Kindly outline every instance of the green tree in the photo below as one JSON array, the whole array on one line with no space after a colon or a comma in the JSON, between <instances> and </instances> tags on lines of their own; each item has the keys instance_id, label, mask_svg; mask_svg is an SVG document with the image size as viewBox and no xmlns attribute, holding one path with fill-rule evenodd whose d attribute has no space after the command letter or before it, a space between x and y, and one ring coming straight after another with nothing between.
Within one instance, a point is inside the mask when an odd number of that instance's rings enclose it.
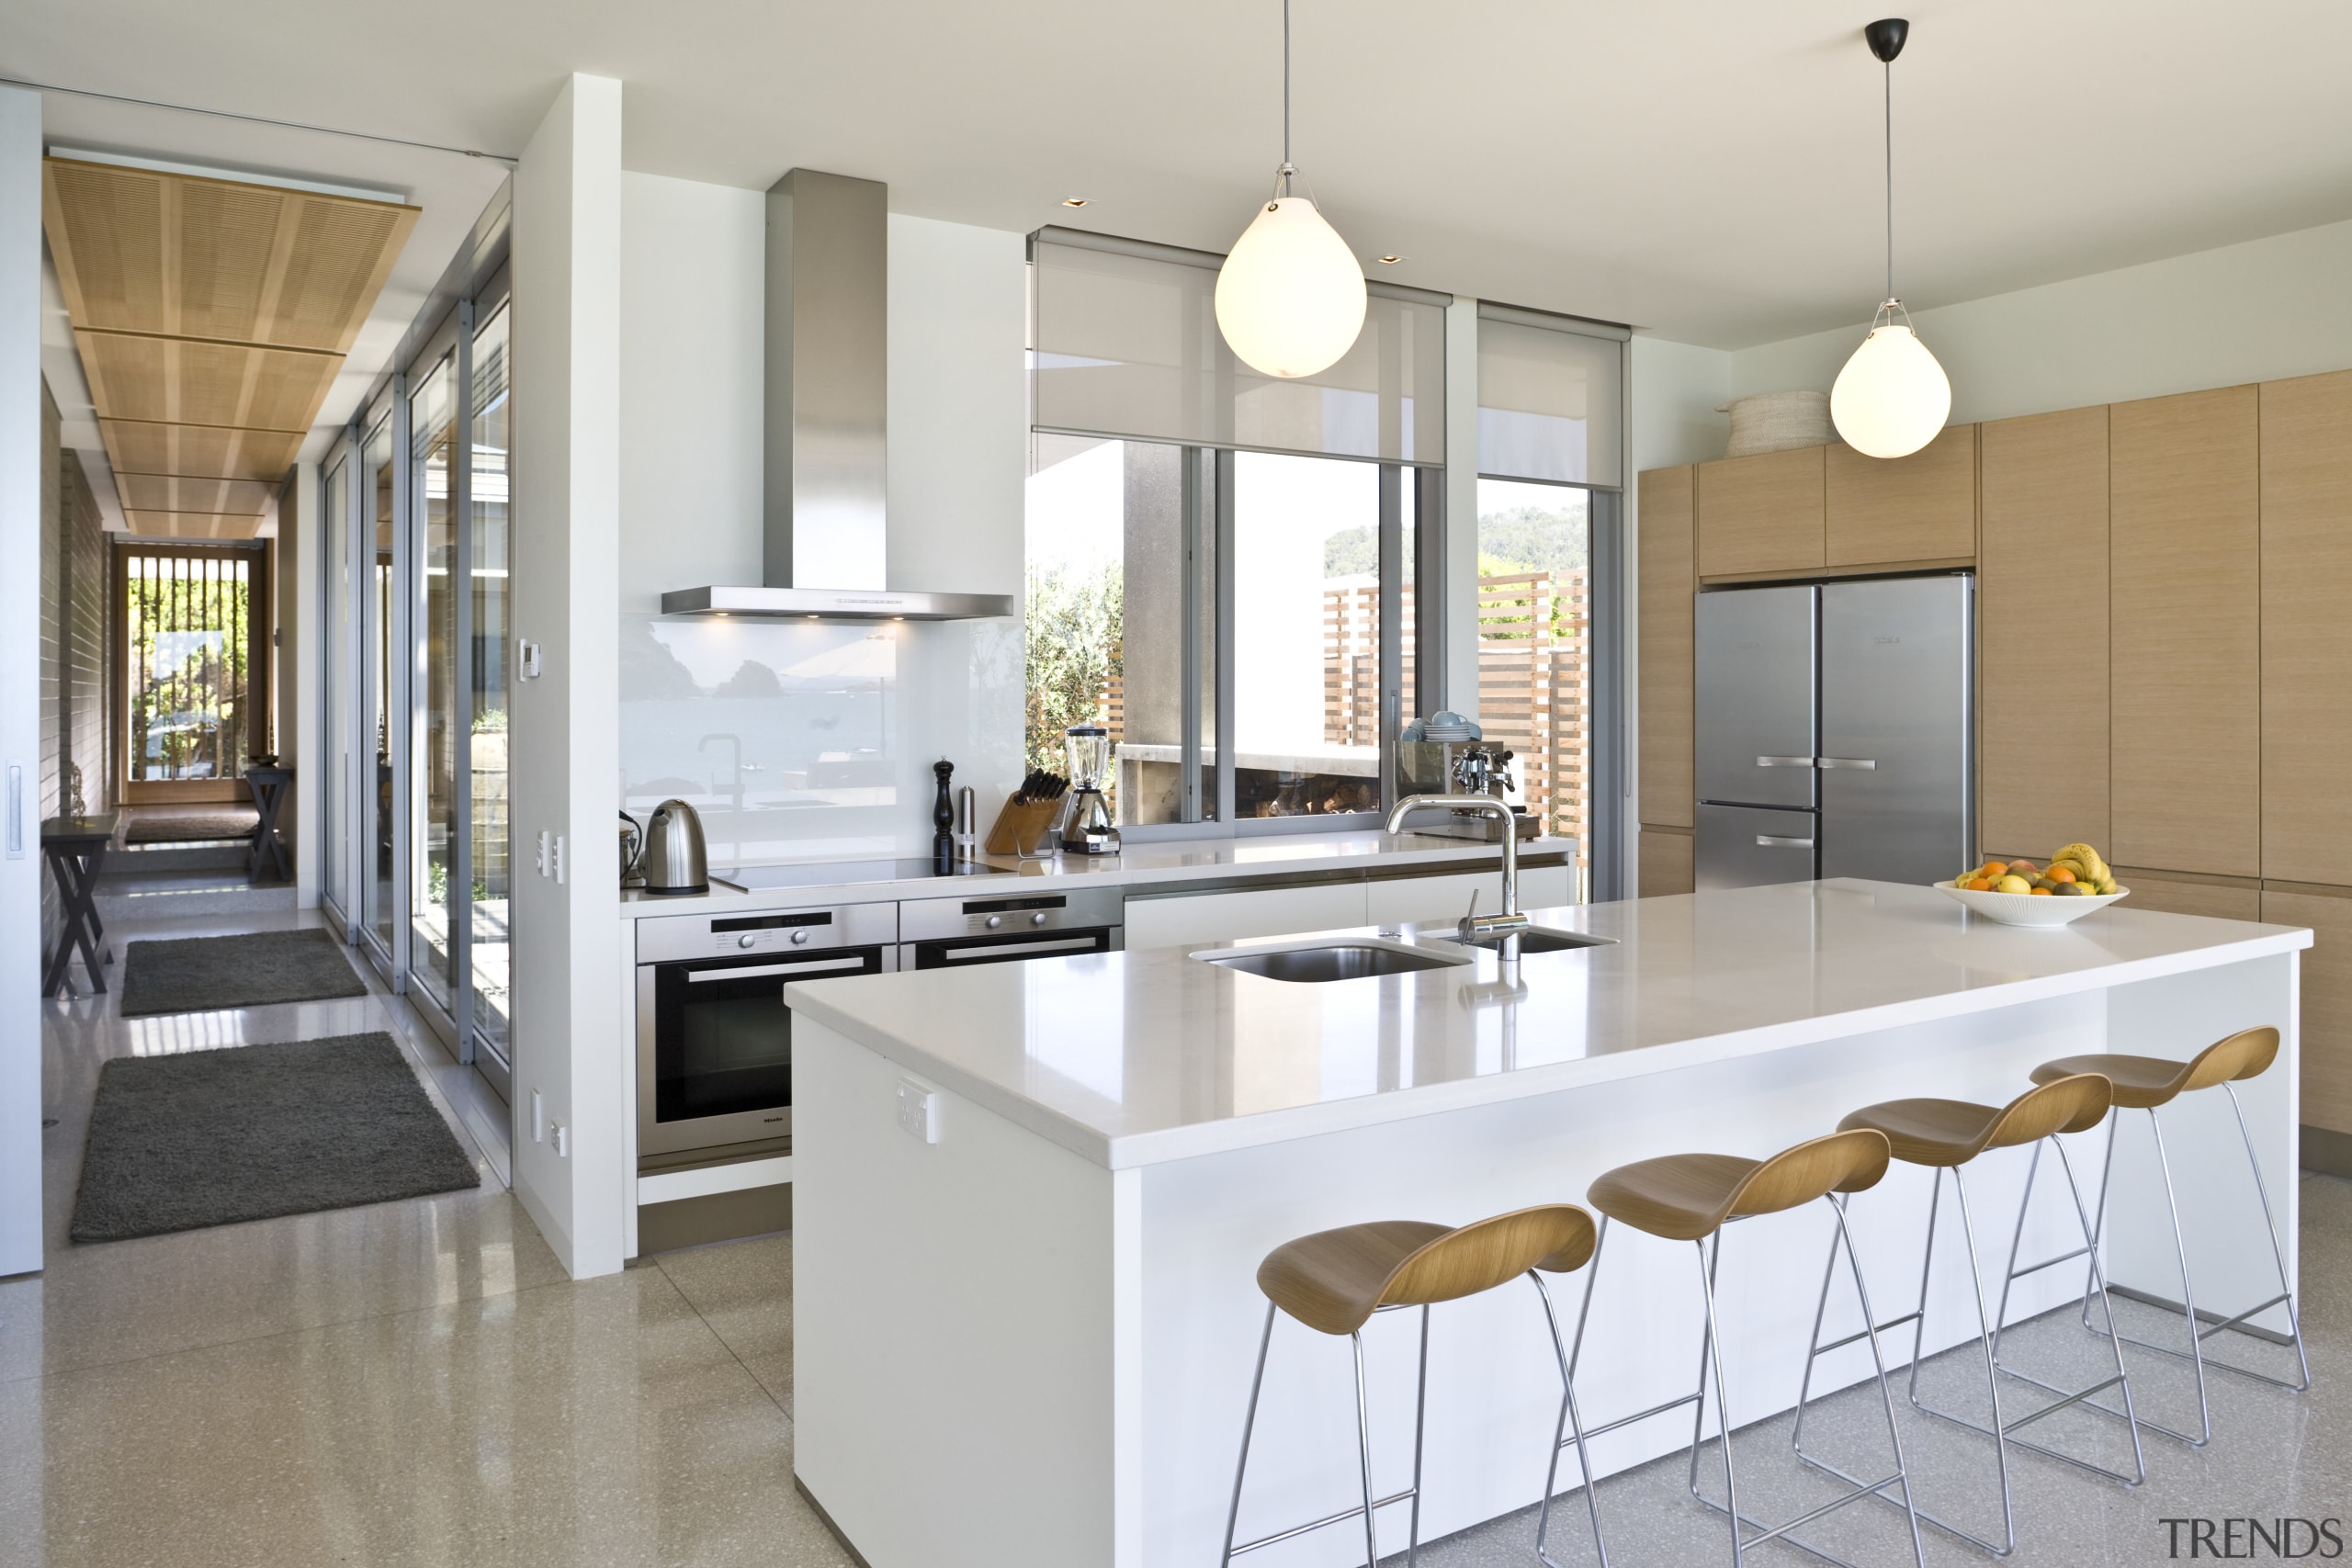
<instances>
[{"instance_id":1,"label":"green tree","mask_svg":"<svg viewBox=\"0 0 2352 1568\"><path fill-rule=\"evenodd\" d=\"M1072 572L1060 566L1030 566L1023 610L1026 658L1025 749L1027 768L1060 773L1067 762L1063 736L1069 727L1095 719L1102 696L1121 672L1123 574L1120 565L1110 562L1092 574Z\"/></svg>"}]
</instances>

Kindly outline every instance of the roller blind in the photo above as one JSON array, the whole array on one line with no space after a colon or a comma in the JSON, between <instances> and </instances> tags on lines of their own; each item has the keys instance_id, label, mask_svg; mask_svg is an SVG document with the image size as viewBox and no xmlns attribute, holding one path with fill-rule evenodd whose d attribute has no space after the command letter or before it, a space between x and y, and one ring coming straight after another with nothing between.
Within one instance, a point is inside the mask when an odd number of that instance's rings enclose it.
<instances>
[{"instance_id":1,"label":"roller blind","mask_svg":"<svg viewBox=\"0 0 2352 1568\"><path fill-rule=\"evenodd\" d=\"M1287 381L1260 375L1231 354L1216 324L1213 296L1221 255L1047 227L1031 235L1033 421L1043 431L1440 466L1444 450L1444 311L1452 297L1372 282L1364 330L1348 355L1318 375Z\"/></svg>"},{"instance_id":2,"label":"roller blind","mask_svg":"<svg viewBox=\"0 0 2352 1568\"><path fill-rule=\"evenodd\" d=\"M1478 379L1478 465L1481 475L1619 488L1623 485L1623 349L1630 333L1623 327L1482 302L1479 310Z\"/></svg>"}]
</instances>

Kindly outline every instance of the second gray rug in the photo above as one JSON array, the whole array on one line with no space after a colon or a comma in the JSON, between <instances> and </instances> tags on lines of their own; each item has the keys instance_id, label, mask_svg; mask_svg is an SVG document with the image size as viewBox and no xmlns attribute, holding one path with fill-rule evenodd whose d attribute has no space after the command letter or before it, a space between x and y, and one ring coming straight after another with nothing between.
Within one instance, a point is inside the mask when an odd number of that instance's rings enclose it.
<instances>
[{"instance_id":1,"label":"second gray rug","mask_svg":"<svg viewBox=\"0 0 2352 1568\"><path fill-rule=\"evenodd\" d=\"M480 1176L394 1042L383 1032L107 1061L101 1069L71 1231L76 1243L117 1240L478 1187Z\"/></svg>"},{"instance_id":2,"label":"second gray rug","mask_svg":"<svg viewBox=\"0 0 2352 1568\"><path fill-rule=\"evenodd\" d=\"M311 929L191 939L132 941L125 947L119 1010L124 1018L362 996L368 992L339 942L324 930Z\"/></svg>"}]
</instances>

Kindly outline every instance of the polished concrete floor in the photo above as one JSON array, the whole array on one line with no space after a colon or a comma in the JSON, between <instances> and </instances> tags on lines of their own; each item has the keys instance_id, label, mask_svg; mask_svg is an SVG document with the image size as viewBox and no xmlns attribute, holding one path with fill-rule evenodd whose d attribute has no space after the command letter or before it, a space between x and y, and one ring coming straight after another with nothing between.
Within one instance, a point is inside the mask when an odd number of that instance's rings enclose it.
<instances>
[{"instance_id":1,"label":"polished concrete floor","mask_svg":"<svg viewBox=\"0 0 2352 1568\"><path fill-rule=\"evenodd\" d=\"M768 1568L844 1568L852 1560L791 1488L791 1243L784 1236L671 1254L611 1278L571 1283L505 1188L504 1108L368 972L369 996L347 1000L125 1021L108 996L51 1003L44 1032L48 1265L42 1275L0 1281L0 1564L195 1568L219 1564L762 1564ZM96 1071L108 1057L372 1031L400 1038L485 1177L479 1190L81 1248L64 1240ZM2317 1388L2302 1397L2214 1373L2214 1441L2202 1451L2149 1434L2146 1484L2131 1490L2030 1454L2011 1460L2024 1565L2190 1562L2194 1527L2182 1526L2176 1557L2165 1518L2343 1519L2352 1508L2352 1182L2307 1175L2301 1210L2305 1319ZM1723 1520L1689 1499L1679 1459L1607 1480L1599 1490L1616 1568L1729 1562ZM1988 1444L1905 1411L1900 1428L1924 1506L1984 1533L1998 1527ZM1787 1417L1738 1433L1743 1506L1776 1520L1821 1503L1837 1490L1790 1459ZM1855 1388L1816 1407L1807 1446L1859 1470L1887 1451L1875 1393ZM1863 1565L1912 1562L1899 1511L1861 1502L1801 1533ZM2105 1347L2060 1314L2016 1335L2017 1361L2064 1380L2092 1381ZM1430 1568L1532 1562L1532 1511L1422 1548ZM2194 1413L2186 1368L2138 1352L2130 1359L2142 1413L2179 1425ZM2110 1464L2130 1462L2119 1423L2072 1411L2042 1425L2051 1442ZM1925 1386L1955 1409L1982 1413L1982 1366L1955 1351L1928 1364ZM1595 1562L1578 1495L1556 1514L1553 1552L1564 1568ZM318 923L290 915L187 919L114 940ZM1987 1559L1930 1530L1925 1551L1937 1567ZM2231 1353L2286 1371L2287 1353L2228 1337ZM2147 1308L2125 1304L2126 1326L2155 1339L2166 1325ZM1403 1509L1383 1510L1383 1546L1402 1561ZM1757 1563L1815 1562L1777 1543L1750 1551ZM1254 1560L1273 1568L1308 1560L1278 1547ZM1335 1456L1334 1488L1344 1494L1349 1456ZM1713 1445L1702 1473L1721 1496Z\"/></svg>"},{"instance_id":2,"label":"polished concrete floor","mask_svg":"<svg viewBox=\"0 0 2352 1568\"><path fill-rule=\"evenodd\" d=\"M271 1564L752 1564L838 1568L851 1561L791 1488L789 1243L781 1238L674 1254L612 1278L572 1283L504 1185L503 1108L365 967L366 998L126 1021L108 995L44 1004L46 1269L0 1283L0 1564L178 1568ZM479 1190L100 1246L76 1247L65 1239L96 1073L109 1056L216 1048L380 1029L400 1039L484 1176ZM318 922L293 914L189 919L109 937L197 935Z\"/></svg>"}]
</instances>

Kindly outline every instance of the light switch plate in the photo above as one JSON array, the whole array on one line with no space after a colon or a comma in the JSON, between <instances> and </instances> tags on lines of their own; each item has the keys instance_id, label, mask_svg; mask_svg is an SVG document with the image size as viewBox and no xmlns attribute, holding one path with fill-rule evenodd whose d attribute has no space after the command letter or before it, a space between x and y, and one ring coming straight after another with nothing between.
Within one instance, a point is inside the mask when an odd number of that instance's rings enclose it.
<instances>
[{"instance_id":1,"label":"light switch plate","mask_svg":"<svg viewBox=\"0 0 2352 1568\"><path fill-rule=\"evenodd\" d=\"M927 1145L939 1142L939 1093L911 1079L900 1078L897 1086L897 1121L901 1129Z\"/></svg>"}]
</instances>

